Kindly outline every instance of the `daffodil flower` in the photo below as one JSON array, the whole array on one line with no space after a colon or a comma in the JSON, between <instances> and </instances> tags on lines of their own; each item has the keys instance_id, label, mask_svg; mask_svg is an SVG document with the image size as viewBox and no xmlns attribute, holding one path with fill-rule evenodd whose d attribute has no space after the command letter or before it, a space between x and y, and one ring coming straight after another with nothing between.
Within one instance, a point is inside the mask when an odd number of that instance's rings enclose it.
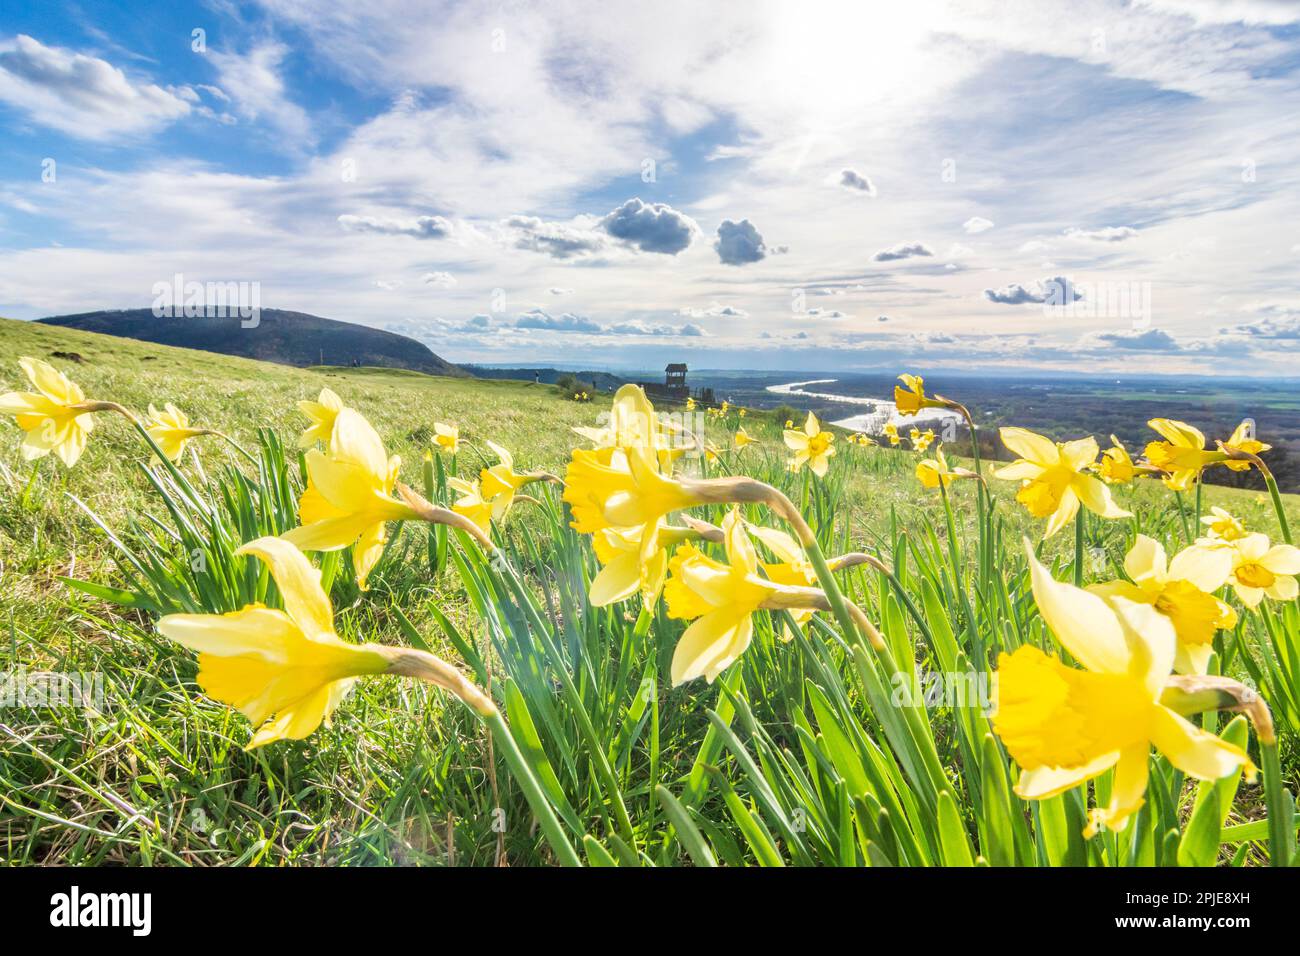
<instances>
[{"instance_id":1,"label":"daffodil flower","mask_svg":"<svg viewBox=\"0 0 1300 956\"><path fill-rule=\"evenodd\" d=\"M891 446L897 447L902 441L895 424L891 422L887 422L883 427L883 433L890 442Z\"/></svg>"},{"instance_id":2,"label":"daffodil flower","mask_svg":"<svg viewBox=\"0 0 1300 956\"><path fill-rule=\"evenodd\" d=\"M1027 546L1034 597L1043 618L1062 647L1084 667L1074 668L1028 644L998 658L993 726L1022 771L1014 791L1025 800L1052 798L1114 767L1108 806L1092 810L1085 836L1092 836L1102 825L1117 832L1143 803L1148 777L1150 748L1154 745L1177 769L1196 779L1217 780L1250 765L1246 752L1199 728L1159 701L1177 652L1173 624L1150 604L1102 597L1053 579Z\"/></svg>"},{"instance_id":3,"label":"daffodil flower","mask_svg":"<svg viewBox=\"0 0 1300 956\"><path fill-rule=\"evenodd\" d=\"M1042 436L1021 428L1003 427L1000 432L1003 443L1021 458L993 472L997 478L1022 481L1022 486L1015 497L1034 517L1049 518L1044 537L1051 537L1075 517L1081 504L1104 518L1127 517L1131 514L1115 504L1107 487L1100 479L1086 472L1098 455L1097 442L1090 437L1065 443L1053 442Z\"/></svg>"},{"instance_id":4,"label":"daffodil flower","mask_svg":"<svg viewBox=\"0 0 1300 956\"><path fill-rule=\"evenodd\" d=\"M1249 421L1243 421L1237 427L1229 439L1221 443L1224 451L1230 453L1238 453L1257 456L1271 449L1271 445L1258 441L1254 436L1253 423ZM1231 470L1240 472L1249 470L1253 462L1247 460L1230 458L1222 463Z\"/></svg>"},{"instance_id":5,"label":"daffodil flower","mask_svg":"<svg viewBox=\"0 0 1300 956\"><path fill-rule=\"evenodd\" d=\"M589 449L574 449L567 471L563 499L570 504L574 520L571 525L581 533L593 534L605 528L626 528L651 526L667 514L703 503L702 499L681 482L662 472L657 455L644 447Z\"/></svg>"},{"instance_id":6,"label":"daffodil flower","mask_svg":"<svg viewBox=\"0 0 1300 956\"><path fill-rule=\"evenodd\" d=\"M482 469L480 473L480 485L483 497L491 502L495 520L502 520L512 505L517 491L525 485L542 479L542 475L515 472L513 456L507 449L491 441L487 441L487 444L497 456L499 460L498 464Z\"/></svg>"},{"instance_id":7,"label":"daffodil flower","mask_svg":"<svg viewBox=\"0 0 1300 956\"><path fill-rule=\"evenodd\" d=\"M1177 643L1174 669L1180 674L1204 674L1213 650L1212 642L1217 630L1234 627L1237 620L1236 611L1212 594L1224 585L1232 571L1232 557L1223 549L1186 548L1169 561L1161 544L1148 536L1139 535L1125 558L1124 569L1133 582L1117 581L1089 586L1088 590L1106 599L1117 598L1151 605L1172 622Z\"/></svg>"},{"instance_id":8,"label":"daffodil flower","mask_svg":"<svg viewBox=\"0 0 1300 956\"><path fill-rule=\"evenodd\" d=\"M1271 545L1268 537L1261 533L1250 533L1227 542L1221 539L1206 542L1210 551L1226 550L1232 559L1231 584L1239 599L1250 608L1256 608L1265 597L1280 601L1293 601L1300 592L1296 577L1300 572L1300 549L1286 544Z\"/></svg>"},{"instance_id":9,"label":"daffodil flower","mask_svg":"<svg viewBox=\"0 0 1300 956\"><path fill-rule=\"evenodd\" d=\"M643 555L642 538L645 533L644 527L602 529L593 535L593 548L602 567L590 585L589 600L592 606L602 607L623 601L640 592L645 608L653 609L663 589L668 563L668 549L674 545L699 536L693 529L670 527L661 518L653 531L658 548L648 559Z\"/></svg>"},{"instance_id":10,"label":"daffodil flower","mask_svg":"<svg viewBox=\"0 0 1300 956\"><path fill-rule=\"evenodd\" d=\"M433 440L435 447L450 454L455 455L459 449L459 431L457 426L435 421L434 426L435 434Z\"/></svg>"},{"instance_id":11,"label":"daffodil flower","mask_svg":"<svg viewBox=\"0 0 1300 956\"><path fill-rule=\"evenodd\" d=\"M447 663L422 652L373 644L354 645L343 641L334 631L332 606L320 583L320 573L297 548L280 538L264 537L245 544L235 554L254 556L265 563L281 594L284 611L254 604L228 614L175 614L162 617L157 628L165 636L199 653L198 684L210 697L241 710L255 728L248 750L279 740L305 738L328 720L359 677L387 673L425 677L454 692L483 715L496 712L490 700Z\"/></svg>"},{"instance_id":12,"label":"daffodil flower","mask_svg":"<svg viewBox=\"0 0 1300 956\"><path fill-rule=\"evenodd\" d=\"M743 653L753 637L752 615L760 609L825 610L826 596L815 588L778 583L759 575L759 560L740 513L733 509L722 523L727 564L708 557L689 543L678 547L670 562L671 575L664 590L670 618L693 620L676 645L670 670L674 687L702 676L710 683Z\"/></svg>"},{"instance_id":13,"label":"daffodil flower","mask_svg":"<svg viewBox=\"0 0 1300 956\"><path fill-rule=\"evenodd\" d=\"M695 410L696 406L696 400L692 397L688 397L685 404L686 411L691 411Z\"/></svg>"},{"instance_id":14,"label":"daffodil flower","mask_svg":"<svg viewBox=\"0 0 1300 956\"><path fill-rule=\"evenodd\" d=\"M1245 537L1247 532L1242 522L1223 508L1211 505L1210 514L1201 518L1201 523L1207 527L1209 539L1219 539L1223 541L1232 541Z\"/></svg>"},{"instance_id":15,"label":"daffodil flower","mask_svg":"<svg viewBox=\"0 0 1300 956\"><path fill-rule=\"evenodd\" d=\"M758 440L749 435L742 425L738 429L734 437L735 448L740 449L752 444L759 444Z\"/></svg>"},{"instance_id":16,"label":"daffodil flower","mask_svg":"<svg viewBox=\"0 0 1300 956\"><path fill-rule=\"evenodd\" d=\"M792 471L799 471L806 463L811 471L820 478L825 476L829 467L829 459L836 453L833 446L834 434L824 431L815 415L809 411L803 430L786 429L784 433L784 440L787 447L795 453L791 461Z\"/></svg>"},{"instance_id":17,"label":"daffodil flower","mask_svg":"<svg viewBox=\"0 0 1300 956\"><path fill-rule=\"evenodd\" d=\"M787 419L784 423L784 429L792 429L794 425L793 419Z\"/></svg>"},{"instance_id":18,"label":"daffodil flower","mask_svg":"<svg viewBox=\"0 0 1300 956\"><path fill-rule=\"evenodd\" d=\"M925 408L936 407L947 407L949 403L943 399L926 397L924 390L924 382L922 377L905 373L898 376L903 385L894 387L894 401L899 414L906 416L911 416L915 415Z\"/></svg>"},{"instance_id":19,"label":"daffodil flower","mask_svg":"<svg viewBox=\"0 0 1300 956\"><path fill-rule=\"evenodd\" d=\"M148 420L145 424L147 432L164 455L173 462L179 461L189 440L197 437L214 434L212 430L191 427L187 416L171 403L167 403L161 411L150 404L148 408Z\"/></svg>"},{"instance_id":20,"label":"daffodil flower","mask_svg":"<svg viewBox=\"0 0 1300 956\"><path fill-rule=\"evenodd\" d=\"M928 429L923 433L916 428L912 428L909 435L909 438L915 451L919 453L924 453L934 441L936 437L932 429Z\"/></svg>"},{"instance_id":21,"label":"daffodil flower","mask_svg":"<svg viewBox=\"0 0 1300 956\"><path fill-rule=\"evenodd\" d=\"M484 498L478 481L469 481L456 477L451 477L446 481L450 487L461 495L453 504L452 510L456 513L468 518L486 534L490 534L493 515L493 505L491 501Z\"/></svg>"},{"instance_id":22,"label":"daffodil flower","mask_svg":"<svg viewBox=\"0 0 1300 956\"><path fill-rule=\"evenodd\" d=\"M336 418L340 411L345 407L338 395L328 388L323 388L316 401L304 400L297 403L298 409L313 423L300 435L299 444L300 448L310 448L318 442L329 445Z\"/></svg>"},{"instance_id":23,"label":"daffodil flower","mask_svg":"<svg viewBox=\"0 0 1300 956\"><path fill-rule=\"evenodd\" d=\"M974 478L978 477L973 471L960 467L949 467L941 445L936 448L934 459L925 459L918 463L915 474L922 485L929 489L946 488L953 480Z\"/></svg>"},{"instance_id":24,"label":"daffodil flower","mask_svg":"<svg viewBox=\"0 0 1300 956\"><path fill-rule=\"evenodd\" d=\"M386 522L419 517L409 505L392 497L400 466L400 457L388 457L380 438L366 419L353 409L344 407L336 415L327 452L311 448L306 454L308 485L299 501L299 515L302 525L281 536L304 551L331 551L354 545L353 563L359 586L364 589L367 575L381 557L387 537Z\"/></svg>"},{"instance_id":25,"label":"daffodil flower","mask_svg":"<svg viewBox=\"0 0 1300 956\"><path fill-rule=\"evenodd\" d=\"M26 433L20 450L25 461L37 460L53 452L69 468L74 466L83 452L89 435L94 426L93 416L81 388L48 363L24 356L18 362L35 390L31 392L10 392L0 396L0 414L14 415L19 428Z\"/></svg>"},{"instance_id":26,"label":"daffodil flower","mask_svg":"<svg viewBox=\"0 0 1300 956\"><path fill-rule=\"evenodd\" d=\"M1205 449L1206 441L1202 432L1187 423L1170 419L1152 419L1147 424L1166 440L1147 444L1145 451L1146 458L1155 467L1166 473L1162 480L1172 491L1187 491L1199 480L1202 472L1207 466L1228 462L1228 455L1221 451L1209 451Z\"/></svg>"},{"instance_id":27,"label":"daffodil flower","mask_svg":"<svg viewBox=\"0 0 1300 956\"><path fill-rule=\"evenodd\" d=\"M668 443L654 407L640 387L628 384L621 387L616 393L610 409L606 426L598 428L575 426L572 430L579 435L593 442L596 448L627 447L652 448L658 450L665 449Z\"/></svg>"},{"instance_id":28,"label":"daffodil flower","mask_svg":"<svg viewBox=\"0 0 1300 956\"><path fill-rule=\"evenodd\" d=\"M1112 446L1101 453L1101 457L1097 465L1097 470L1102 479L1108 484L1126 484L1133 481L1138 473L1138 469L1124 446L1115 435L1111 435Z\"/></svg>"}]
</instances>

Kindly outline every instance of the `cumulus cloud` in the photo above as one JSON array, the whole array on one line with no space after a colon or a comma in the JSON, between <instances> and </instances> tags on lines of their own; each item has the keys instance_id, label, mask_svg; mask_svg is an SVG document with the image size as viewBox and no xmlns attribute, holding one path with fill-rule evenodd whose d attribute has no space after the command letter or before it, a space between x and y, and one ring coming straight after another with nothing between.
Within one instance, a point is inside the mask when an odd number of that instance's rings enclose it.
<instances>
[{"instance_id":1,"label":"cumulus cloud","mask_svg":"<svg viewBox=\"0 0 1300 956\"><path fill-rule=\"evenodd\" d=\"M1068 277L1056 276L1039 280L1033 290L1015 282L998 289L987 288L983 290L984 298L993 303L1007 305L1038 304L1060 305L1084 299L1081 291L1075 288L1074 283Z\"/></svg>"},{"instance_id":2,"label":"cumulus cloud","mask_svg":"<svg viewBox=\"0 0 1300 956\"><path fill-rule=\"evenodd\" d=\"M717 229L717 238L713 246L722 263L737 266L759 261L766 257L768 251L760 234L747 218L738 223L731 220L724 220Z\"/></svg>"},{"instance_id":3,"label":"cumulus cloud","mask_svg":"<svg viewBox=\"0 0 1300 956\"><path fill-rule=\"evenodd\" d=\"M1068 228L1063 232L1067 238L1111 243L1124 241L1137 235L1138 231L1131 227L1124 226L1122 227L1105 227L1092 230L1086 230L1075 227Z\"/></svg>"},{"instance_id":4,"label":"cumulus cloud","mask_svg":"<svg viewBox=\"0 0 1300 956\"><path fill-rule=\"evenodd\" d=\"M702 337L707 334L700 326L690 323L680 326L663 323L649 323L639 320L629 320L606 327L606 331L611 334L657 336L672 337L676 336L697 337Z\"/></svg>"},{"instance_id":5,"label":"cumulus cloud","mask_svg":"<svg viewBox=\"0 0 1300 956\"><path fill-rule=\"evenodd\" d=\"M457 279L450 273L443 271L436 271L424 274L421 278L421 282L427 285L443 288L450 288L456 286L458 283Z\"/></svg>"},{"instance_id":6,"label":"cumulus cloud","mask_svg":"<svg viewBox=\"0 0 1300 956\"><path fill-rule=\"evenodd\" d=\"M974 216L963 222L963 228L966 233L971 234L978 234L986 231L994 227L994 223L986 218L978 216Z\"/></svg>"},{"instance_id":7,"label":"cumulus cloud","mask_svg":"<svg viewBox=\"0 0 1300 956\"><path fill-rule=\"evenodd\" d=\"M599 224L608 234L644 252L676 255L689 247L699 230L694 220L664 203L644 203L640 198L632 198L602 218Z\"/></svg>"},{"instance_id":8,"label":"cumulus cloud","mask_svg":"<svg viewBox=\"0 0 1300 956\"><path fill-rule=\"evenodd\" d=\"M845 168L839 173L838 184L845 189L853 192L873 197L877 195L876 188L870 179L850 168Z\"/></svg>"},{"instance_id":9,"label":"cumulus cloud","mask_svg":"<svg viewBox=\"0 0 1300 956\"><path fill-rule=\"evenodd\" d=\"M574 291L572 288L560 287L552 287L548 290L550 294L556 296L561 296L570 294Z\"/></svg>"},{"instance_id":10,"label":"cumulus cloud","mask_svg":"<svg viewBox=\"0 0 1300 956\"><path fill-rule=\"evenodd\" d=\"M839 310L829 309L824 309L817 307L807 309L805 314L811 317L827 319L840 319L848 317L847 314Z\"/></svg>"},{"instance_id":11,"label":"cumulus cloud","mask_svg":"<svg viewBox=\"0 0 1300 956\"><path fill-rule=\"evenodd\" d=\"M883 250L878 251L873 257L873 261L882 262L900 260L915 257L928 257L933 256L933 252L926 244L919 242L904 242Z\"/></svg>"},{"instance_id":12,"label":"cumulus cloud","mask_svg":"<svg viewBox=\"0 0 1300 956\"><path fill-rule=\"evenodd\" d=\"M1219 335L1243 337L1259 340L1300 340L1300 309L1293 309L1286 306L1269 305L1254 308L1253 312L1260 317L1251 321L1219 329Z\"/></svg>"},{"instance_id":13,"label":"cumulus cloud","mask_svg":"<svg viewBox=\"0 0 1300 956\"><path fill-rule=\"evenodd\" d=\"M424 216L408 219L402 218L363 216L346 214L338 216L337 221L345 231L389 235L402 235L422 239L442 239L451 235L453 227L449 221L439 216Z\"/></svg>"},{"instance_id":14,"label":"cumulus cloud","mask_svg":"<svg viewBox=\"0 0 1300 956\"><path fill-rule=\"evenodd\" d=\"M532 309L518 316L515 323L515 328L535 329L558 332L572 332L598 334L604 331L605 327L591 319L571 313L564 313L558 316L553 316L540 309Z\"/></svg>"},{"instance_id":15,"label":"cumulus cloud","mask_svg":"<svg viewBox=\"0 0 1300 956\"><path fill-rule=\"evenodd\" d=\"M136 81L105 60L58 47L48 46L29 36L21 34L0 45L0 100L26 113L31 121L81 139L105 140L162 127L190 113L192 89L168 90L149 82Z\"/></svg>"},{"instance_id":16,"label":"cumulus cloud","mask_svg":"<svg viewBox=\"0 0 1300 956\"><path fill-rule=\"evenodd\" d=\"M1165 331L1153 327L1143 330L1133 329L1095 333L1084 338L1083 344L1087 345L1097 343L1119 349L1144 352L1174 352L1181 351L1182 347L1175 338Z\"/></svg>"}]
</instances>

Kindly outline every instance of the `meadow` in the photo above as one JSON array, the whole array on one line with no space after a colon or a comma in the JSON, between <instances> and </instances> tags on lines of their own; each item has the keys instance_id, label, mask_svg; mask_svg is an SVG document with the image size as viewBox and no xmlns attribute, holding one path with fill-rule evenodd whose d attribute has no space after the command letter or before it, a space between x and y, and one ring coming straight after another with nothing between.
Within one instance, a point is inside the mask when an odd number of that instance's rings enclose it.
<instances>
[{"instance_id":1,"label":"meadow","mask_svg":"<svg viewBox=\"0 0 1300 956\"><path fill-rule=\"evenodd\" d=\"M48 361L92 397L139 413L171 401L213 434L193 438L174 466L160 460L124 416L103 410L77 465L21 458L22 430L7 416L0 428L0 607L6 673L93 673L104 681L103 708L0 708L0 855L9 864L730 865L1287 865L1296 857L1293 797L1300 779L1300 617L1294 597L1249 605L1226 579L1213 590L1233 613L1191 675L1173 676L1173 630L1155 604L1081 596L1075 585L1139 584L1125 557L1146 538L1175 556L1209 533L1199 520L1220 508L1276 544L1300 521L1300 499L1205 484L1177 494L1150 475L1109 487L1122 518L1087 511L1051 537L989 464L957 459L931 488L916 473L937 449L867 446L835 433L825 475L816 475L817 446L796 472L787 433L805 426L758 410L698 410L709 452L668 463L655 447L625 450L679 497L663 514L626 507L642 490L614 466L623 452L572 428L600 429L611 395L575 396L551 386L366 369L295 369L18 322L0 321L0 392L29 390L18 357ZM200 686L194 654L158 628L160 618L293 604L243 543L293 532L312 456L335 454L328 428L316 452L298 448L309 421L296 406L325 389L370 425L423 505L394 520L366 575L354 549L313 552L342 642L389 647L403 666L359 679L324 727L247 749L257 726ZM679 655L688 623L739 606L752 637L732 655ZM515 501L477 532L452 516L475 477L485 498L502 459L489 441L514 453L502 476ZM1156 731L1138 740L1109 725L1138 712L1167 729L1172 714L1218 744ZM1127 676L1106 671L1092 639L1118 642L1151 698L1136 702ZM592 598L621 546L641 559L632 588ZM1011 661L1026 702L1010 697L992 714L993 676ZM445 659L474 689L412 673L409 660ZM717 574L748 565L753 572L720 598ZM1087 777L1072 772L1113 752L1111 734L1124 753ZM436 422L459 428L457 449L438 448ZM652 555L638 551L653 526L667 546ZM934 383L960 402L960 383Z\"/></svg>"}]
</instances>

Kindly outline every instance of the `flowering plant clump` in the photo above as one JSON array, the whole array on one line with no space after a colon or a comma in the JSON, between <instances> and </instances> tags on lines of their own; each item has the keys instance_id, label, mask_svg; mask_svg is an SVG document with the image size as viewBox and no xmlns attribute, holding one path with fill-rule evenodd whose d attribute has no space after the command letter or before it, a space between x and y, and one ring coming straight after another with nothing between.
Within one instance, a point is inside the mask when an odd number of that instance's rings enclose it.
<instances>
[{"instance_id":1,"label":"flowering plant clump","mask_svg":"<svg viewBox=\"0 0 1300 956\"><path fill-rule=\"evenodd\" d=\"M200 777L247 769L239 806L273 785L296 799L319 785L294 776L333 767L343 751L379 761L358 804L369 826L384 802L401 801L410 819L448 820L445 856L566 865L1138 865L1291 864L1297 857L1293 798L1286 790L1277 733L1300 730L1300 559L1260 441L1246 425L1212 447L1192 425L1164 418L1139 461L1115 437L1103 453L1092 435L1060 441L1014 426L999 431L1013 459L987 471L979 460L979 430L967 408L905 373L892 398L903 419L936 409L967 423L972 459L928 429L838 432L809 411L801 423L723 402L703 416L664 415L637 385L612 395L554 390L546 401L580 416L567 402L591 403L595 422L564 429L564 467L537 469L535 450L464 413L386 428L376 396L322 389L297 403L307 426L284 442L268 427L246 448L207 422L211 410L187 398L199 423L161 396L140 416L112 400L90 400L61 370L27 357L19 365L31 389L0 395L36 477L101 453L98 412L139 439L140 467L166 510L109 537L120 556L121 582L62 578L81 593L132 609L113 626L120 646L156 657L168 708L194 707L167 758ZM1205 469L1256 470L1270 488L1277 523L1200 502ZM946 679L942 704L917 689L927 673ZM410 746L376 747L377 734L416 734ZM410 469L397 454L405 436L418 442ZM218 745L233 738L258 757ZM1194 516L1181 495L1197 488Z\"/></svg>"}]
</instances>

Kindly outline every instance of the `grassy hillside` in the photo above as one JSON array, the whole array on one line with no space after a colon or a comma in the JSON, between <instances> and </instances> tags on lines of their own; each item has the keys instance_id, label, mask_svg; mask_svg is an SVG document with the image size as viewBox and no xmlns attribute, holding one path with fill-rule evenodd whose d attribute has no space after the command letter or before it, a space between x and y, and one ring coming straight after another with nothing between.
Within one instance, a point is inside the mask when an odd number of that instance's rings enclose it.
<instances>
[{"instance_id":1,"label":"grassy hillside","mask_svg":"<svg viewBox=\"0 0 1300 956\"><path fill-rule=\"evenodd\" d=\"M317 365L352 366L356 365L408 369L436 375L462 376L469 373L435 355L425 344L393 332L293 311L261 309L257 323L246 328L240 318L191 317L159 318L147 309L91 312L40 319L43 324L134 339L153 343L201 350L301 367Z\"/></svg>"},{"instance_id":2,"label":"grassy hillside","mask_svg":"<svg viewBox=\"0 0 1300 956\"><path fill-rule=\"evenodd\" d=\"M115 607L64 586L61 576L122 586L111 543L73 497L114 530L165 512L143 473L141 444L120 419L100 414L83 460L70 472L52 458L25 464L19 455L20 432L10 419L0 420L0 580L1 670L91 671L103 675L107 687L105 711L0 709L0 857L11 862L126 863L527 863L547 859L530 827L494 828L496 806L525 816L521 795L493 773L482 728L437 692L386 678L361 684L328 727L307 740L246 753L247 721L195 689L192 655L158 638L148 615ZM80 384L89 398L110 399L134 409L174 401L195 421L253 449L259 427L271 427L291 448L305 422L294 405L329 386L373 423L390 451L403 457L402 479L418 488L435 421L457 423L469 448L460 453L461 472L476 472L488 438L513 450L518 468L560 472L577 440L570 427L595 424L609 397L579 405L548 385L432 376L377 369L298 369L36 324L0 320L0 392L27 387L15 362L20 355L48 360ZM447 568L434 577L423 562L426 529L405 526L363 593L341 587L333 594L340 635L387 644L410 644L403 614L434 650L459 659L438 617L483 651L486 634L461 578ZM902 538L948 540L942 502L915 482L912 452L850 448L840 441L835 474L842 485L831 515L840 549L891 555ZM653 791L656 779L675 790L689 770L720 691L702 684L670 690L663 673L653 757L639 749L618 769L649 852L670 860ZM1156 481L1119 492L1121 502L1141 516L1143 530L1176 544L1183 521L1171 496ZM781 423L751 412L744 425L763 445L722 456L725 468L782 474ZM1278 535L1271 507L1258 493L1207 486L1205 504L1226 506L1253 527ZM1042 527L1015 504L1010 483L991 481L1009 554ZM200 439L203 470L209 477L245 463L220 439ZM1122 558L1123 523L1088 525L1106 567ZM974 530L969 494L954 489L955 530L965 547ZM520 535L546 528L545 513L524 503L509 518ZM660 618L649 633L669 653L680 626ZM1045 547L1045 557L1069 557L1073 537L1065 531ZM710 438L728 449L730 431L710 419ZM622 618L609 615L592 634L617 634ZM1292 526L1300 528L1300 501L1287 497ZM560 574L542 558L532 575ZM584 825L601 828L578 806Z\"/></svg>"}]
</instances>

